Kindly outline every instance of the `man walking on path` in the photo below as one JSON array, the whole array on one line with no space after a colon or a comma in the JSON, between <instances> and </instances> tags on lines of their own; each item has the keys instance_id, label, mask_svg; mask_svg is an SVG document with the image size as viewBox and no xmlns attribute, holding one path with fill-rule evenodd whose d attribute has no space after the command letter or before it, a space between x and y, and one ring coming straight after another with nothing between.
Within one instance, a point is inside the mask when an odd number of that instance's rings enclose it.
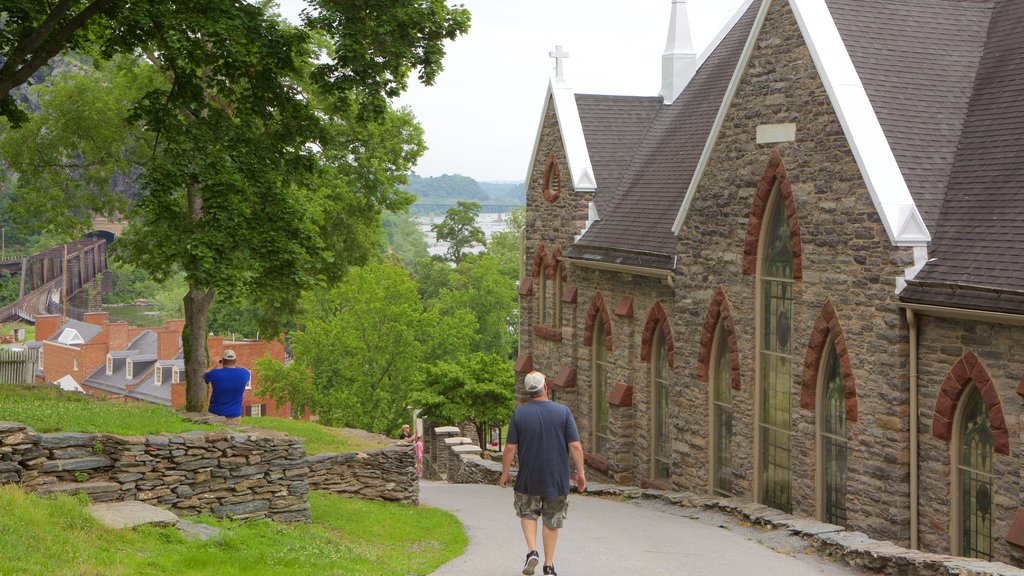
<instances>
[{"instance_id":1,"label":"man walking on path","mask_svg":"<svg viewBox=\"0 0 1024 576\"><path fill-rule=\"evenodd\" d=\"M575 469L574 477L579 491L583 492L586 486L583 452L579 434L571 413L567 407L549 400L545 375L534 370L525 377L525 386L531 401L516 408L509 426L499 486L506 487L512 462L518 452L519 466L514 488L514 507L519 518L529 552L522 573L528 576L534 574L539 557L536 547L538 517L543 519L542 537L545 557L543 575L557 576L553 564L558 534L567 514L569 488L569 457L571 453Z\"/></svg>"}]
</instances>

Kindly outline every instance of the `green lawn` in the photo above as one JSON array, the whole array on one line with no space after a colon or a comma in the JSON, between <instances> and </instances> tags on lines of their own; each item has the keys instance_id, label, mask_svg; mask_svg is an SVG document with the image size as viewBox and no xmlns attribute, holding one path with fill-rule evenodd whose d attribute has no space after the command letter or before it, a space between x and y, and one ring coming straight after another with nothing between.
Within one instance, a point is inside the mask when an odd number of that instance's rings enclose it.
<instances>
[{"instance_id":1,"label":"green lawn","mask_svg":"<svg viewBox=\"0 0 1024 576\"><path fill-rule=\"evenodd\" d=\"M215 430L221 427L195 424L183 421L174 410L152 404L112 401L98 401L76 393L66 393L52 387L25 387L0 384L0 421L11 421L23 423L41 433L61 431L86 432L102 432L121 435L134 436L202 430ZM341 430L306 421L262 417L258 418L243 418L240 424L280 431L302 440L308 454L335 453L382 448L388 444L368 440L348 434Z\"/></svg>"},{"instance_id":2,"label":"green lawn","mask_svg":"<svg viewBox=\"0 0 1024 576\"><path fill-rule=\"evenodd\" d=\"M347 434L341 430L324 426L314 422L263 417L246 417L241 419L242 424L265 428L283 432L297 438L301 438L308 455L324 453L336 453L378 449L390 445L386 442L375 442Z\"/></svg>"},{"instance_id":3,"label":"green lawn","mask_svg":"<svg viewBox=\"0 0 1024 576\"><path fill-rule=\"evenodd\" d=\"M78 393L68 393L52 387L24 387L0 383L0 421L10 421L24 423L40 433L63 431L86 432L100 432L122 435L143 435L217 429L216 427L199 425L185 422L171 409L155 405L142 403L103 402L93 400Z\"/></svg>"},{"instance_id":4,"label":"green lawn","mask_svg":"<svg viewBox=\"0 0 1024 576\"><path fill-rule=\"evenodd\" d=\"M11 335L14 328L20 328L25 329L25 338L21 341L33 341L35 338L35 326L23 323L0 323L0 335Z\"/></svg>"},{"instance_id":5,"label":"green lawn","mask_svg":"<svg viewBox=\"0 0 1024 576\"><path fill-rule=\"evenodd\" d=\"M0 486L0 576L178 575L257 576L261 575L422 576L460 554L468 542L459 521L448 512L405 505L348 499L320 493L310 493L311 525L280 525L267 521L242 523L205 518L201 521L226 529L222 539L205 542L186 542L174 528L145 528L117 531L100 526L86 511L84 498L59 497L42 499L22 493L17 487Z\"/></svg>"},{"instance_id":6,"label":"green lawn","mask_svg":"<svg viewBox=\"0 0 1024 576\"><path fill-rule=\"evenodd\" d=\"M134 531L114 531L101 527L85 512L86 499L62 496L42 499L22 493L16 486L0 486L0 576L29 575L179 575L256 576L260 575L423 576L461 553L468 541L458 520L448 512L399 504L349 499L321 493L310 493L312 525L281 525L266 521L243 523L205 518L201 521L226 528L229 534L219 541L202 543L185 541L175 529L142 528ZM104 402L46 387L20 387L0 383L0 421L24 422L38 432L71 431L138 435L219 429L185 422L172 410L148 404ZM245 418L241 425L271 428L302 439L310 454L372 449L383 446L316 423L269 418Z\"/></svg>"}]
</instances>

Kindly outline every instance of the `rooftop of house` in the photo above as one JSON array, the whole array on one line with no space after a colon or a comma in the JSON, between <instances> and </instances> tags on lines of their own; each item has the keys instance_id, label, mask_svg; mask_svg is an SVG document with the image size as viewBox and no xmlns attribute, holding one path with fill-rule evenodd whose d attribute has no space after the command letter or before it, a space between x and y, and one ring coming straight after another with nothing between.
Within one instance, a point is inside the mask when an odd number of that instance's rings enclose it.
<instances>
[{"instance_id":1,"label":"rooftop of house","mask_svg":"<svg viewBox=\"0 0 1024 576\"><path fill-rule=\"evenodd\" d=\"M76 346L90 342L94 338L102 332L102 327L76 320L70 319L52 336L46 340L52 342L67 345Z\"/></svg>"}]
</instances>

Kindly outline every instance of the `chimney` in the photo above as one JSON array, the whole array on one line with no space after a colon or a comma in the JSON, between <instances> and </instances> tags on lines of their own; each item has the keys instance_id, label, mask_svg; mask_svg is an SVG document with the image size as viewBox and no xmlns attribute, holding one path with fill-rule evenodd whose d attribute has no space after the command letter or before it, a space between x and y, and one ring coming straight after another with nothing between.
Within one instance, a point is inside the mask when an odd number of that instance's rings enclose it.
<instances>
[{"instance_id":1,"label":"chimney","mask_svg":"<svg viewBox=\"0 0 1024 576\"><path fill-rule=\"evenodd\" d=\"M96 312L86 312L83 316L83 322L103 327L102 326L109 322L109 313L104 311L98 311Z\"/></svg>"},{"instance_id":2,"label":"chimney","mask_svg":"<svg viewBox=\"0 0 1024 576\"><path fill-rule=\"evenodd\" d=\"M165 327L157 331L158 345L157 358L160 360L171 360L176 356L181 348L181 334L180 330L169 329Z\"/></svg>"},{"instance_id":3,"label":"chimney","mask_svg":"<svg viewBox=\"0 0 1024 576\"><path fill-rule=\"evenodd\" d=\"M108 347L109 351L121 351L126 349L129 341L129 327L127 323L123 321L112 323L107 325L108 336Z\"/></svg>"},{"instance_id":4,"label":"chimney","mask_svg":"<svg viewBox=\"0 0 1024 576\"><path fill-rule=\"evenodd\" d=\"M36 341L41 341L46 340L54 335L59 330L61 323L61 317L57 315L37 315L35 318L35 325L36 329L35 336Z\"/></svg>"},{"instance_id":5,"label":"chimney","mask_svg":"<svg viewBox=\"0 0 1024 576\"><path fill-rule=\"evenodd\" d=\"M158 338L158 358L161 360L169 360L174 358L181 349L182 341L182 330L184 326L184 319L178 319L176 320L169 320L165 322L164 326L156 330Z\"/></svg>"},{"instance_id":6,"label":"chimney","mask_svg":"<svg viewBox=\"0 0 1024 576\"><path fill-rule=\"evenodd\" d=\"M671 104L676 99L696 73L697 61L697 54L693 45L689 20L687 11L686 0L672 0L672 8L665 51L662 57L662 87L659 95L663 98L665 104Z\"/></svg>"}]
</instances>

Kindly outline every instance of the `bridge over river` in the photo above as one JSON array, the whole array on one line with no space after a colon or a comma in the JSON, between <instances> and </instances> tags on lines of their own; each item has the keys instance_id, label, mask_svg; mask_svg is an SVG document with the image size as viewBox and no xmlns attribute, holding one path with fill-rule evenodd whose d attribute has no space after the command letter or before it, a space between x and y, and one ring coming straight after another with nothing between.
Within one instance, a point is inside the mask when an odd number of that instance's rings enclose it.
<instances>
[{"instance_id":1,"label":"bridge over river","mask_svg":"<svg viewBox=\"0 0 1024 576\"><path fill-rule=\"evenodd\" d=\"M107 269L107 243L105 239L89 237L16 259L0 260L0 269L20 275L19 298L14 302L0 308L0 321L18 318L32 321L36 315L49 313L61 299L62 293L66 291L68 297L76 294Z\"/></svg>"}]
</instances>

